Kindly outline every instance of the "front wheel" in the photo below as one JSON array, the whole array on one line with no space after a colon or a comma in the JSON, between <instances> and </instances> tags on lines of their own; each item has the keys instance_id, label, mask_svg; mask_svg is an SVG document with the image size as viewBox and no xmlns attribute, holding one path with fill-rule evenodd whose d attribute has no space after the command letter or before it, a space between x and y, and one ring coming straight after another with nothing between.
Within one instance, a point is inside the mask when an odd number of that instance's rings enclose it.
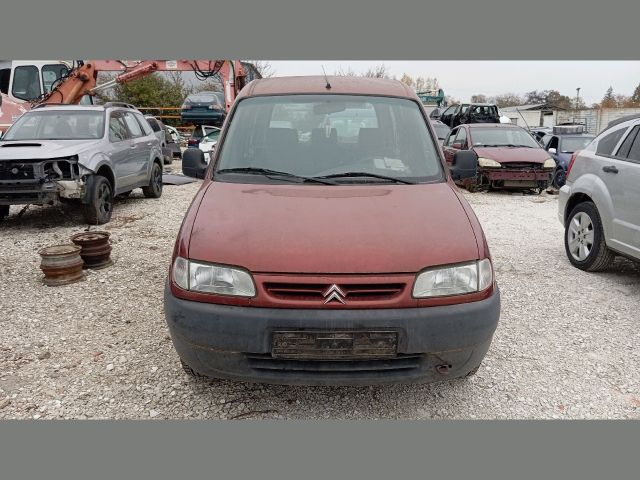
<instances>
[{"instance_id":1,"label":"front wheel","mask_svg":"<svg viewBox=\"0 0 640 480\"><path fill-rule=\"evenodd\" d=\"M558 168L553 175L552 184L556 189L560 189L566 182L566 173L562 168Z\"/></svg>"},{"instance_id":2,"label":"front wheel","mask_svg":"<svg viewBox=\"0 0 640 480\"><path fill-rule=\"evenodd\" d=\"M88 224L98 225L108 223L111 217L113 208L113 189L108 179L100 175L96 175L89 193L89 201L84 207L84 217Z\"/></svg>"},{"instance_id":3,"label":"front wheel","mask_svg":"<svg viewBox=\"0 0 640 480\"><path fill-rule=\"evenodd\" d=\"M592 272L604 270L610 266L616 256L606 245L601 219L595 204L591 202L582 202L572 210L565 228L565 247L566 253L572 265L580 269Z\"/></svg>"},{"instance_id":4,"label":"front wheel","mask_svg":"<svg viewBox=\"0 0 640 480\"><path fill-rule=\"evenodd\" d=\"M144 196L147 198L157 198L161 197L163 188L162 172L162 168L159 164L154 162L152 168L150 182L148 186L142 188Z\"/></svg>"}]
</instances>

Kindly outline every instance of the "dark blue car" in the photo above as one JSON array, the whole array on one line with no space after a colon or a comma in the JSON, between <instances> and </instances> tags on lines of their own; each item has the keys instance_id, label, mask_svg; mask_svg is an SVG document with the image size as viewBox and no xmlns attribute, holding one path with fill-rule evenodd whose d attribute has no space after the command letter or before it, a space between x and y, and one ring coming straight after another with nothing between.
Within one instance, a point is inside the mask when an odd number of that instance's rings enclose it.
<instances>
[{"instance_id":1,"label":"dark blue car","mask_svg":"<svg viewBox=\"0 0 640 480\"><path fill-rule=\"evenodd\" d=\"M583 127L564 128L558 127L554 127L553 131L542 138L541 143L545 149L556 162L556 168L552 178L552 185L559 190L565 183L567 170L572 154L576 151L584 149L596 136L585 133L581 133Z\"/></svg>"},{"instance_id":2,"label":"dark blue car","mask_svg":"<svg viewBox=\"0 0 640 480\"><path fill-rule=\"evenodd\" d=\"M208 125L221 126L226 116L224 96L222 92L206 91L188 95L181 108L181 120L183 124Z\"/></svg>"}]
</instances>

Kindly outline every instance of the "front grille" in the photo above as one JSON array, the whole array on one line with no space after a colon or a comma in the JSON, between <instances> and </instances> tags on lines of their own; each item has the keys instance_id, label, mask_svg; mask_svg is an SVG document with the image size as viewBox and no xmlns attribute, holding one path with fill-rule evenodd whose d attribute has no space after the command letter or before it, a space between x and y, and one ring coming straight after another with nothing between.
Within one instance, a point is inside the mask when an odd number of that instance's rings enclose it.
<instances>
[{"instance_id":1,"label":"front grille","mask_svg":"<svg viewBox=\"0 0 640 480\"><path fill-rule=\"evenodd\" d=\"M412 370L419 369L424 358L423 354L399 354L395 357L391 358L371 360L312 360L282 359L274 358L269 354L244 354L251 369L262 371L316 374L330 373L334 374L367 373L398 371L406 372Z\"/></svg>"},{"instance_id":2,"label":"front grille","mask_svg":"<svg viewBox=\"0 0 640 480\"><path fill-rule=\"evenodd\" d=\"M35 180L34 167L34 162L10 161L0 161L0 180L20 181L21 180Z\"/></svg>"},{"instance_id":3,"label":"front grille","mask_svg":"<svg viewBox=\"0 0 640 480\"><path fill-rule=\"evenodd\" d=\"M541 169L543 165L536 163L503 163L501 168L509 169L526 170L530 170L535 169L533 170Z\"/></svg>"},{"instance_id":4,"label":"front grille","mask_svg":"<svg viewBox=\"0 0 640 480\"><path fill-rule=\"evenodd\" d=\"M276 298L284 300L303 301L321 301L325 298L324 294L332 286L329 284L280 283L271 282L266 282L264 287L268 294ZM345 295L345 300L352 301L364 301L389 300L401 295L405 287L404 283L385 283L383 284L338 284L338 286Z\"/></svg>"}]
</instances>

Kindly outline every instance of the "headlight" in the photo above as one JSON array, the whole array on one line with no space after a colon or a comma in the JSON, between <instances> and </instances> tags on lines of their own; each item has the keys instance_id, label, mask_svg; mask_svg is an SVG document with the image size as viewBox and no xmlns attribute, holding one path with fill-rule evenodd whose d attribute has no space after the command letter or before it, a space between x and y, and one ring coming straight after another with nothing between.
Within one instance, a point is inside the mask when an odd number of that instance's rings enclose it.
<instances>
[{"instance_id":1,"label":"headlight","mask_svg":"<svg viewBox=\"0 0 640 480\"><path fill-rule=\"evenodd\" d=\"M185 259L181 257L177 257L173 266L173 281L181 288L191 291L216 294L249 297L255 296L255 287L251 275L246 271L238 268L202 263Z\"/></svg>"},{"instance_id":2,"label":"headlight","mask_svg":"<svg viewBox=\"0 0 640 480\"><path fill-rule=\"evenodd\" d=\"M484 259L479 261L445 267L429 269L420 273L416 278L413 289L413 296L416 298L437 297L442 296L457 295L476 292L484 290L492 284L493 280L493 274L490 259Z\"/></svg>"},{"instance_id":3,"label":"headlight","mask_svg":"<svg viewBox=\"0 0 640 480\"><path fill-rule=\"evenodd\" d=\"M480 167L487 167L500 168L501 166L502 165L498 162L494 160L485 158L478 158L478 163Z\"/></svg>"},{"instance_id":4,"label":"headlight","mask_svg":"<svg viewBox=\"0 0 640 480\"><path fill-rule=\"evenodd\" d=\"M545 169L555 169L556 165L556 162L551 157L544 162L543 167Z\"/></svg>"}]
</instances>

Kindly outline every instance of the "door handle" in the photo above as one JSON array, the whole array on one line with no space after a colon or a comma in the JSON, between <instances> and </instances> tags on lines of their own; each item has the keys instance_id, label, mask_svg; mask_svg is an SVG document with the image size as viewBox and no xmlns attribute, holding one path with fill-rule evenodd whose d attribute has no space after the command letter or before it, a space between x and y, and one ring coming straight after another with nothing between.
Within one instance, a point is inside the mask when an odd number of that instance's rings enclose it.
<instances>
[{"instance_id":1,"label":"door handle","mask_svg":"<svg viewBox=\"0 0 640 480\"><path fill-rule=\"evenodd\" d=\"M153 142L147 142L146 145L148 146L152 146L153 144Z\"/></svg>"},{"instance_id":2,"label":"door handle","mask_svg":"<svg viewBox=\"0 0 640 480\"><path fill-rule=\"evenodd\" d=\"M606 166L602 167L602 170L607 173L612 173L617 174L619 171L616 166L612 166Z\"/></svg>"}]
</instances>

